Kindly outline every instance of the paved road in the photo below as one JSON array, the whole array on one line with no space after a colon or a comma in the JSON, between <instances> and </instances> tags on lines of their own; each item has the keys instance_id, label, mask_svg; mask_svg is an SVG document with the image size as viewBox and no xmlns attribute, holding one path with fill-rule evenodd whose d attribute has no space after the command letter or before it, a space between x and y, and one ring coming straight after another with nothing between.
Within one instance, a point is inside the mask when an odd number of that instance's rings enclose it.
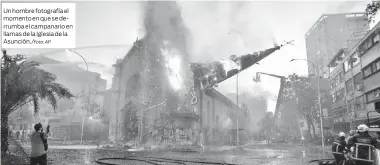
<instances>
[{"instance_id":1,"label":"paved road","mask_svg":"<svg viewBox=\"0 0 380 165\"><path fill-rule=\"evenodd\" d=\"M74 165L76 164L97 165L94 160L99 158L110 157L139 156L161 157L185 160L210 161L215 162L224 162L233 164L250 165L306 165L310 160L324 157L322 150L314 148L294 145L250 145L243 148L226 151L212 152L197 153L163 152L130 152L110 150L105 150L90 148L71 147L71 148L54 147L49 150L48 154L50 165ZM134 161L118 160L119 161L112 160L107 161L110 163L138 165L140 164L144 165L149 163L143 163ZM330 158L332 157L331 153L325 153L325 158ZM174 165L179 163L163 163L169 165L173 164ZM186 163L190 165L195 163Z\"/></svg>"}]
</instances>

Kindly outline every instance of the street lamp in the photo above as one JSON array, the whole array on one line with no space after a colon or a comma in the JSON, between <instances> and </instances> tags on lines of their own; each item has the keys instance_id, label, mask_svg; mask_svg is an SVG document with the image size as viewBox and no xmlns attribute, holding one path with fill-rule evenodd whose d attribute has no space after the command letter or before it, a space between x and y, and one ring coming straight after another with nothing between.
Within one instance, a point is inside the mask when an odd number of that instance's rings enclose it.
<instances>
[{"instance_id":1,"label":"street lamp","mask_svg":"<svg viewBox=\"0 0 380 165\"><path fill-rule=\"evenodd\" d=\"M66 49L66 52L71 52L81 57L85 63L86 65L86 70L89 74L88 68L88 66L87 62L83 56L76 52L70 49ZM82 115L82 119L81 130L81 145L83 141L84 125L84 119L85 119L84 115ZM90 108L90 102L88 102L88 111ZM90 94L88 97L88 101L90 98ZM89 91L90 93L90 88Z\"/></svg>"},{"instance_id":2,"label":"street lamp","mask_svg":"<svg viewBox=\"0 0 380 165\"><path fill-rule=\"evenodd\" d=\"M304 59L293 59L289 61L292 62L297 60L301 60L306 61L311 64L312 64L312 65L316 71L318 77L317 78L317 82L318 98L319 110L320 116L319 114L320 120L321 134L322 144L322 148L324 148L324 141L323 124L323 116L321 100L320 83L320 77L318 69L314 63L308 60Z\"/></svg>"}]
</instances>

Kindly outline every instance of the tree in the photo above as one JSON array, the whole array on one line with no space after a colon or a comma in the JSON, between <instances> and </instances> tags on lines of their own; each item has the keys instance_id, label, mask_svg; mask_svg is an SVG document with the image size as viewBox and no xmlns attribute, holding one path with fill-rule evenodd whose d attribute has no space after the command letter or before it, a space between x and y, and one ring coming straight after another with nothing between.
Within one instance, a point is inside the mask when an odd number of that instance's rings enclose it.
<instances>
[{"instance_id":1,"label":"tree","mask_svg":"<svg viewBox=\"0 0 380 165\"><path fill-rule=\"evenodd\" d=\"M372 0L372 2L370 2L367 6L365 10L366 14L367 17L369 22L374 21L375 21L375 15L376 15L378 10L380 7L380 1Z\"/></svg>"},{"instance_id":2,"label":"tree","mask_svg":"<svg viewBox=\"0 0 380 165\"><path fill-rule=\"evenodd\" d=\"M96 100L97 94L96 87L92 86L90 87L89 88L90 92L87 92L83 89L79 95L78 97L80 101L81 109L85 110L85 114L83 115L88 115L96 118L100 118L102 112L102 108L97 102L97 98Z\"/></svg>"},{"instance_id":3,"label":"tree","mask_svg":"<svg viewBox=\"0 0 380 165\"><path fill-rule=\"evenodd\" d=\"M312 79L308 77L299 76L295 74L289 76L285 83L283 99L285 101L293 102L294 103L297 110L296 112L300 118L305 119L308 125L308 129L310 134L310 127L312 127L313 131L313 138L316 135L314 122L319 121L318 118L319 112L317 111L318 107L316 107L316 106L318 102L317 90L313 87L311 83Z\"/></svg>"},{"instance_id":4,"label":"tree","mask_svg":"<svg viewBox=\"0 0 380 165\"><path fill-rule=\"evenodd\" d=\"M266 130L271 130L274 126L274 116L273 112L266 112L265 116L262 118L258 124L262 127L260 128L265 131Z\"/></svg>"},{"instance_id":5,"label":"tree","mask_svg":"<svg viewBox=\"0 0 380 165\"><path fill-rule=\"evenodd\" d=\"M60 84L55 82L56 80L56 76L40 68L38 63L26 60L24 56L20 55L12 56L7 55L6 50L2 50L3 54L2 60L1 71L2 76L1 81L1 152L4 153L8 150L8 116L14 111L26 104L32 103L34 107L34 114L39 113L39 104L40 100L47 100L51 104L54 109L57 108L57 96L60 98L70 98L74 96L71 93L67 88Z\"/></svg>"}]
</instances>

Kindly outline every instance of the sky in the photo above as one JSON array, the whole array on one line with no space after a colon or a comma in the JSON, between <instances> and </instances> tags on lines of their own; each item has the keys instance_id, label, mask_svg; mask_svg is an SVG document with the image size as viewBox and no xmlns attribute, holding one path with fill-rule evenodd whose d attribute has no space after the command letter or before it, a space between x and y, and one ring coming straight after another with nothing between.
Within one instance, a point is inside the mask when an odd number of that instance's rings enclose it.
<instances>
[{"instance_id":1,"label":"sky","mask_svg":"<svg viewBox=\"0 0 380 165\"><path fill-rule=\"evenodd\" d=\"M307 75L307 65L305 61L288 62L294 58L306 59L305 34L318 19L323 14L350 12L363 12L368 1L348 1L341 0L337 1L241 1L237 2L219 1L208 2L192 1L178 1L184 21L191 34L191 43L189 52L192 62L209 62L226 58L233 54L242 55L267 48L272 48L275 42L280 43L285 40L295 40L295 44L285 47L269 56L261 62L239 74L239 92L247 92L255 95L268 92L274 97L278 95L279 80L268 77L260 83L253 83L252 78L257 71L286 76L293 73ZM90 64L89 70L99 72L106 80L109 88L112 82L113 70L112 66L118 58L123 58L135 40L144 36L145 31L143 27L143 7L141 2L109 2L88 2L77 2L76 9L76 48L76 52L80 53ZM9 54L20 53L27 55L43 54L56 60L78 62L83 67L82 59L74 54L60 49L9 49ZM223 93L236 93L236 78L232 77L219 85L218 90ZM82 47L90 47L99 45L124 45L122 46L80 49ZM271 102L268 108L272 106L275 101Z\"/></svg>"}]
</instances>

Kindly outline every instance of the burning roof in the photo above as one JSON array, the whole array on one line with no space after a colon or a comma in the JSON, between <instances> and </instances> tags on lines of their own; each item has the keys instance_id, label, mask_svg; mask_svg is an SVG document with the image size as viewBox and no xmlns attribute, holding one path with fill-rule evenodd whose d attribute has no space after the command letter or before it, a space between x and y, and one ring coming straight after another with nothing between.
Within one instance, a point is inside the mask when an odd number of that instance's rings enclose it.
<instances>
[{"instance_id":1,"label":"burning roof","mask_svg":"<svg viewBox=\"0 0 380 165\"><path fill-rule=\"evenodd\" d=\"M200 81L203 88L207 88L212 87L225 80L235 75L253 65L257 63L285 45L292 44L293 41L283 43L282 45L275 45L274 47L261 51L256 52L238 57L235 55L230 56L229 60L224 60L213 62L208 64L192 63L190 66L191 70Z\"/></svg>"}]
</instances>

